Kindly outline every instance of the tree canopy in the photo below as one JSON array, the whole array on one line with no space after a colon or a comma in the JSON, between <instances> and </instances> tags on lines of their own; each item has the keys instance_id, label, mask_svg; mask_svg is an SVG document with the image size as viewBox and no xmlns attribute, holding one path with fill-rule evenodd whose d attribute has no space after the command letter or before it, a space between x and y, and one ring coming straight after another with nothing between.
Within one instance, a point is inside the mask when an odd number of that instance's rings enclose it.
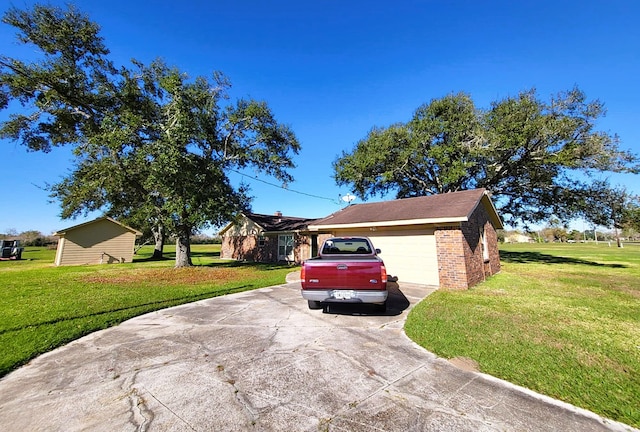
<instances>
[{"instance_id":1,"label":"tree canopy","mask_svg":"<svg viewBox=\"0 0 640 432\"><path fill-rule=\"evenodd\" d=\"M211 78L199 76L192 80L182 71L157 60L148 65L133 60L132 65L116 68L108 58L109 52L99 34L99 26L73 7L63 9L47 6L36 6L31 10L22 11L12 7L5 15L2 21L18 28L18 41L38 47L43 59L29 63L0 55L0 108L7 108L11 100L23 104L22 112L15 112L0 127L0 136L18 141L34 151L50 151L52 146L72 145L76 160L73 170L60 182L50 185L51 196L61 202L63 218L73 217L90 210L100 210L129 222L145 223L177 236L176 266L190 265L190 236L198 229L223 223L251 203L245 186L234 187L227 175L230 169L253 168L286 183L293 181L289 170L295 166L291 156L298 153L300 145L290 128L277 122L266 102L241 99L230 103L228 97L229 81L221 72L214 72Z\"/></svg>"},{"instance_id":2,"label":"tree canopy","mask_svg":"<svg viewBox=\"0 0 640 432\"><path fill-rule=\"evenodd\" d=\"M640 228L639 222L640 216L640 198L631 193L624 187L613 187L606 181L594 181L589 187L584 196L584 206L583 215L586 220L595 224L614 229L614 233L619 247L621 246L621 240L619 236L619 230L624 229L636 229Z\"/></svg>"},{"instance_id":3,"label":"tree canopy","mask_svg":"<svg viewBox=\"0 0 640 432\"><path fill-rule=\"evenodd\" d=\"M493 196L499 210L506 222L516 224L542 221L553 215L563 220L572 219L583 207L585 194L589 187L589 175L601 171L638 173L638 156L619 148L619 137L595 129L596 121L606 113L600 101L588 101L582 91L576 88L553 97L547 102L540 99L534 89L492 103L488 109L478 109L469 95L462 93L449 95L420 106L409 121L382 128L376 127L349 152L344 152L333 162L337 185L347 185L362 199L394 192L398 198L435 194L474 188L486 188Z\"/></svg>"}]
</instances>

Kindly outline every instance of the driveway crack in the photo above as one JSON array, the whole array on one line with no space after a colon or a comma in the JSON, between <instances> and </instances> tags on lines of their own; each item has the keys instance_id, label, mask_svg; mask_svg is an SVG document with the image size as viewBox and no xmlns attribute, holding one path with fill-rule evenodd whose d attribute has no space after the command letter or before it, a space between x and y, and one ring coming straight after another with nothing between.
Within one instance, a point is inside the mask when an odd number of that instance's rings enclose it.
<instances>
[{"instance_id":1,"label":"driveway crack","mask_svg":"<svg viewBox=\"0 0 640 432\"><path fill-rule=\"evenodd\" d=\"M128 385L125 384L124 388L129 388L128 392L125 395L129 405L129 421L136 429L136 431L143 432L148 430L154 418L153 411L148 407L145 399L140 393L139 389L134 386L138 374L136 371L130 379Z\"/></svg>"}]
</instances>

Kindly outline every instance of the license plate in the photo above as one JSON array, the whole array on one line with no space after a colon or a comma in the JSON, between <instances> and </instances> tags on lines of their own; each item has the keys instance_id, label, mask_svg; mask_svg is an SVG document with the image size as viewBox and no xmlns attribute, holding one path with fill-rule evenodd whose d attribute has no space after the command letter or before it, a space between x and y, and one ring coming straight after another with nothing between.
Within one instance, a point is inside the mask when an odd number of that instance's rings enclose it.
<instances>
[{"instance_id":1,"label":"license plate","mask_svg":"<svg viewBox=\"0 0 640 432\"><path fill-rule=\"evenodd\" d=\"M355 297L355 294L353 290L334 290L333 295L335 299L343 300L347 300L351 299Z\"/></svg>"}]
</instances>

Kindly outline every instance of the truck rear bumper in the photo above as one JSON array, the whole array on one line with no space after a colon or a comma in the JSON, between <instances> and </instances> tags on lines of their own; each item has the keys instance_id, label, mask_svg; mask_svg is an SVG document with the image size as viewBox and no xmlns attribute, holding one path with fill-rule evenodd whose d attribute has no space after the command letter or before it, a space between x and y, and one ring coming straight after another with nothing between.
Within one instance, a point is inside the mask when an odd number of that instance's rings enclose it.
<instances>
[{"instance_id":1,"label":"truck rear bumper","mask_svg":"<svg viewBox=\"0 0 640 432\"><path fill-rule=\"evenodd\" d=\"M382 304L387 300L388 294L388 290L323 290L319 289L307 290L302 289L301 292L303 299L321 302L359 303L373 303Z\"/></svg>"}]
</instances>

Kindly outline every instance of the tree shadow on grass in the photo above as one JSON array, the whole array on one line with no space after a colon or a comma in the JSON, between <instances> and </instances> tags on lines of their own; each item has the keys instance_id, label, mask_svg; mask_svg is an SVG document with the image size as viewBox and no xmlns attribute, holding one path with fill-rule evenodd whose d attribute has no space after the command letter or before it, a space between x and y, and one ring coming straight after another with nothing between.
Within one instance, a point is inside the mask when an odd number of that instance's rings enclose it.
<instances>
[{"instance_id":1,"label":"tree shadow on grass","mask_svg":"<svg viewBox=\"0 0 640 432\"><path fill-rule=\"evenodd\" d=\"M162 261L175 260L175 257L170 257L163 255L162 257L158 257L158 258L152 256L146 257L134 257L132 261L133 262L135 263L140 262L155 262Z\"/></svg>"},{"instance_id":2,"label":"tree shadow on grass","mask_svg":"<svg viewBox=\"0 0 640 432\"><path fill-rule=\"evenodd\" d=\"M266 271L277 270L286 268L293 269L297 267L284 263L263 263L251 261L225 260L217 260L212 262L203 264L198 264L195 266L202 267L230 268L241 267L251 268L260 271Z\"/></svg>"},{"instance_id":3,"label":"tree shadow on grass","mask_svg":"<svg viewBox=\"0 0 640 432\"><path fill-rule=\"evenodd\" d=\"M537 252L524 252L500 251L500 257L501 261L511 263L520 263L524 264L528 263L549 264L576 264L600 267L617 268L627 268L627 266L622 264L605 264L593 261L585 260L577 258L573 258L560 256L550 255Z\"/></svg>"},{"instance_id":4,"label":"tree shadow on grass","mask_svg":"<svg viewBox=\"0 0 640 432\"><path fill-rule=\"evenodd\" d=\"M160 261L164 261L175 260L176 256L175 252L164 252L161 258L156 258L152 256L144 257L138 256L134 257L133 262L143 262ZM192 260L195 258L220 259L220 251L192 251L191 256Z\"/></svg>"},{"instance_id":5,"label":"tree shadow on grass","mask_svg":"<svg viewBox=\"0 0 640 432\"><path fill-rule=\"evenodd\" d=\"M248 267L260 271L268 271L286 268L294 268L298 265L292 265L285 262L269 263L263 263L251 261L245 261L220 259L220 251L216 252L192 252L191 257L194 262L193 267L225 268ZM133 259L133 263L139 263L159 261L171 261L175 260L175 253L165 253L162 258L144 257L138 257ZM205 258L207 259L204 261L211 260L211 262L200 263L198 259Z\"/></svg>"},{"instance_id":6,"label":"tree shadow on grass","mask_svg":"<svg viewBox=\"0 0 640 432\"><path fill-rule=\"evenodd\" d=\"M193 251L192 249L191 254L192 259L195 258L214 258L219 259L220 257L220 251ZM172 254L174 257L175 259L175 254Z\"/></svg>"}]
</instances>

